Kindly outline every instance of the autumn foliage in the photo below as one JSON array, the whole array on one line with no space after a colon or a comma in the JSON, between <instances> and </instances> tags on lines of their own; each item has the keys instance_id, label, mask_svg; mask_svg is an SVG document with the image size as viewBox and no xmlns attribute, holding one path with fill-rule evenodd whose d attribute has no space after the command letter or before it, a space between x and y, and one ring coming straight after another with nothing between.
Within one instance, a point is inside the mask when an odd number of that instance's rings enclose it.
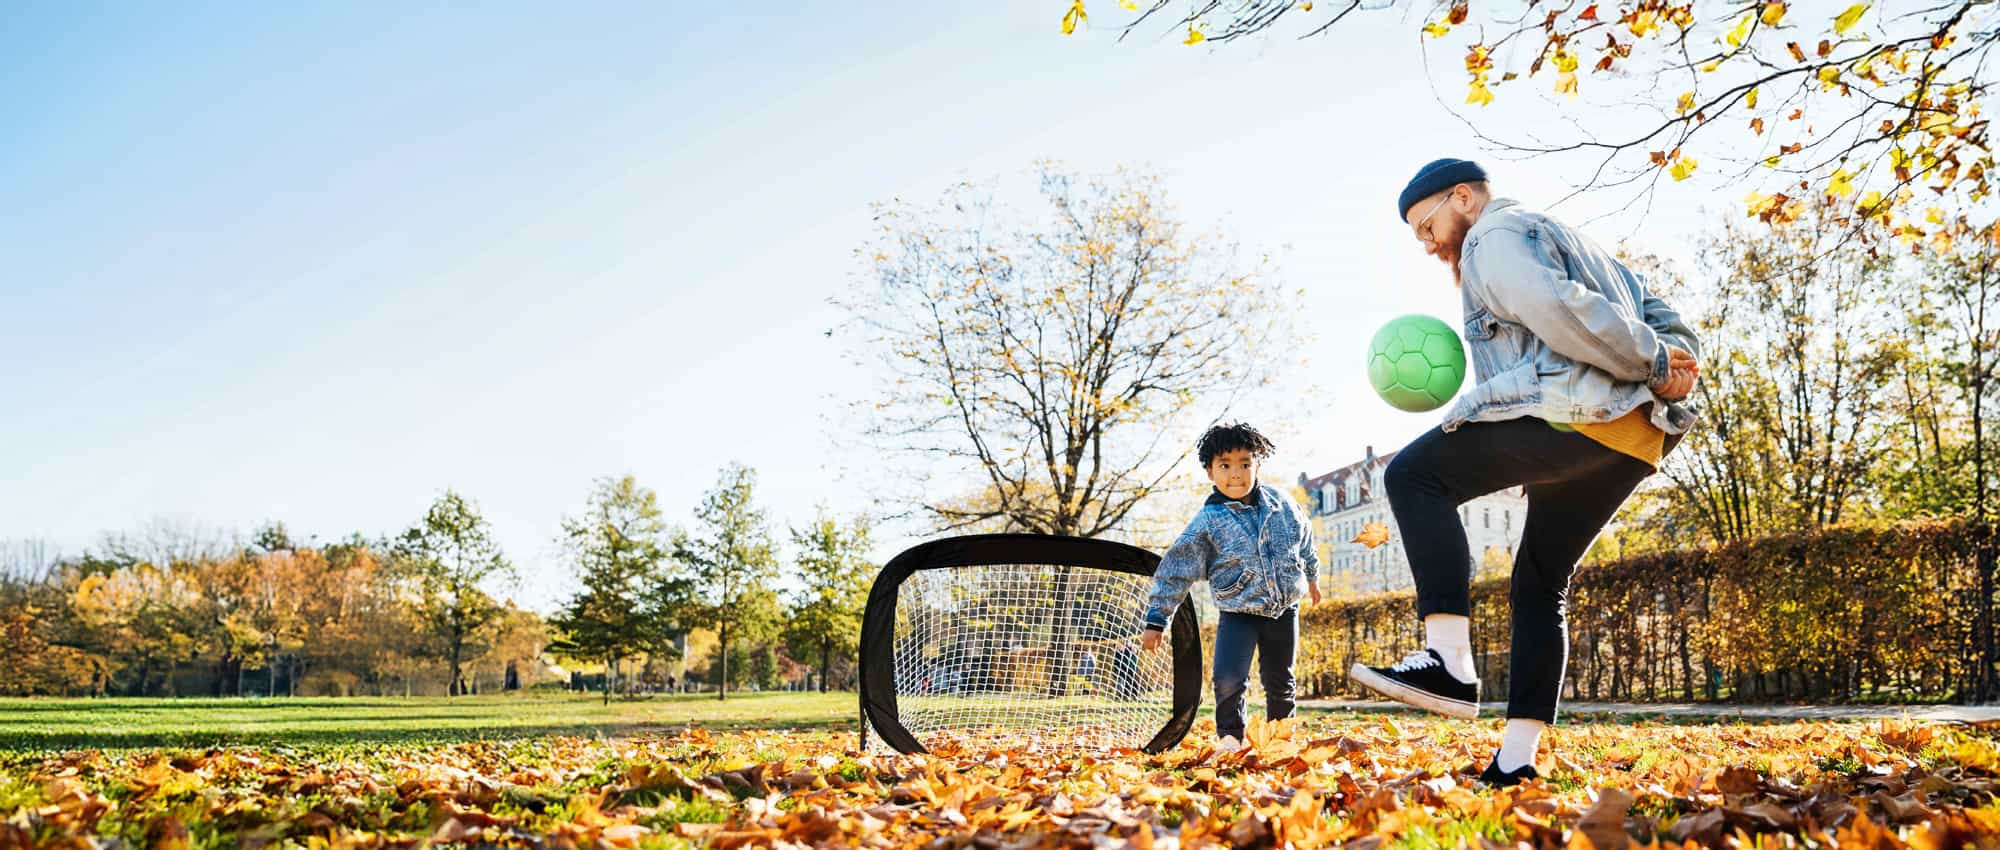
<instances>
[{"instance_id":1,"label":"autumn foliage","mask_svg":"<svg viewBox=\"0 0 2000 850\"><path fill-rule=\"evenodd\" d=\"M614 741L562 738L415 749L251 750L65 754L15 759L0 776L0 850L109 847L374 848L445 846L541 848L936 848L1479 847L1600 848L1643 846L1997 847L2000 811L1994 804L2000 749L1987 729L1915 723L1560 727L1544 779L1500 792L1478 786L1469 772L1491 751L1495 735L1488 725L1423 719L1324 718L1252 725L1249 750L1224 754L1210 746L1211 727L1164 754L1085 752L1040 743L1005 749L942 748L930 756L854 752L852 735L774 731L716 734L700 730Z\"/></svg>"},{"instance_id":2,"label":"autumn foliage","mask_svg":"<svg viewBox=\"0 0 2000 850\"><path fill-rule=\"evenodd\" d=\"M1568 595L1570 658L1565 694L1573 698L1627 700L1936 700L1960 696L1971 685L1980 654L1976 644L1978 527L1962 520L1899 523L1882 527L1838 526L1817 532L1774 536L1722 546L1657 553L1580 567ZM1317 694L1357 694L1344 677L1353 662L1379 663L1397 657L1421 639L1411 596L1408 592L1333 603L1304 612L1298 675L1304 691ZM1505 574L1475 582L1472 589L1474 647L1487 693L1506 694L1510 608Z\"/></svg>"},{"instance_id":3,"label":"autumn foliage","mask_svg":"<svg viewBox=\"0 0 2000 850\"><path fill-rule=\"evenodd\" d=\"M1989 122L1982 108L1992 85L1986 62L2000 35L1991 3L1961 0L1934 3L1624 0L1554 4L1448 0L1415 5L1419 20L1397 14L1402 31L1447 60L1431 67L1434 79L1460 73L1465 95L1454 108L1486 145L1522 154L1576 157L1579 190L1600 190L1635 197L1704 174L1728 190L1756 189L1744 202L1752 216L1793 216L1802 202L1834 202L1909 244L1954 236L1950 223L1927 212L1933 204L1976 205L1991 197L1994 162ZM1315 36L1333 27L1386 23L1367 15L1404 6L1353 1L1247 0L1225 4L1198 0L1121 0L1113 25L1127 33L1152 26L1185 31L1184 44L1219 46L1265 32ZM1505 138L1487 119L1495 102L1521 108L1546 107L1542 120L1567 119L1526 139ZM1091 20L1089 10L1111 4L1069 0L1061 21L1062 33L1074 34Z\"/></svg>"}]
</instances>

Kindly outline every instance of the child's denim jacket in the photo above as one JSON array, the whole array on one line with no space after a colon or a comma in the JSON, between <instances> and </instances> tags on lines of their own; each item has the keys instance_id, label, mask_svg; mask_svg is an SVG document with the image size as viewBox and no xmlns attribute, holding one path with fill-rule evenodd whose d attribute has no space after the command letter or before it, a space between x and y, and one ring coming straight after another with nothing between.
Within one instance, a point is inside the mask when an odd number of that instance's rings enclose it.
<instances>
[{"instance_id":1,"label":"child's denim jacket","mask_svg":"<svg viewBox=\"0 0 2000 850\"><path fill-rule=\"evenodd\" d=\"M1241 503L1214 492L1164 556L1156 571L1145 619L1148 628L1164 629L1197 580L1209 581L1218 610L1274 617L1297 604L1319 573L1310 520L1295 502L1271 486L1258 483L1251 498Z\"/></svg>"}]
</instances>

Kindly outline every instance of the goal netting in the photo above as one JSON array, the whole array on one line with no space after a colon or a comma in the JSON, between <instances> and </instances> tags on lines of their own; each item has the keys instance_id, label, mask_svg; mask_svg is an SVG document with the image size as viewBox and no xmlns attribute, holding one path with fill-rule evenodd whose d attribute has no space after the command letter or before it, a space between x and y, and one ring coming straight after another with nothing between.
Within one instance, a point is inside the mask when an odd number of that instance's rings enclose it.
<instances>
[{"instance_id":1,"label":"goal netting","mask_svg":"<svg viewBox=\"0 0 2000 850\"><path fill-rule=\"evenodd\" d=\"M1200 704L1202 668L1199 632L1190 604L1180 607L1170 631L1170 651L1142 652L1138 637L1157 556L1138 548L1105 540L1020 534L998 534L949 538L918 545L893 559L876 579L864 617L861 644L861 704L865 730L900 752L923 752L951 743L962 746L1056 745L1160 751L1176 745L1191 725Z\"/></svg>"}]
</instances>

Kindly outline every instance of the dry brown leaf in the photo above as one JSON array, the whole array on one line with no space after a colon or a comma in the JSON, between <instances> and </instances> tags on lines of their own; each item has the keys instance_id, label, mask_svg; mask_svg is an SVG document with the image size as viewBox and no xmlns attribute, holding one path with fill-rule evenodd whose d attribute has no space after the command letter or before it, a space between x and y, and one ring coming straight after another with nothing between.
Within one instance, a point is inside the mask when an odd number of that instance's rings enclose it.
<instances>
[{"instance_id":1,"label":"dry brown leaf","mask_svg":"<svg viewBox=\"0 0 2000 850\"><path fill-rule=\"evenodd\" d=\"M1726 794L1747 794L1757 792L1761 786L1760 776L1754 769L1743 766L1733 766L1726 769L1714 779L1715 788L1720 792Z\"/></svg>"},{"instance_id":2,"label":"dry brown leaf","mask_svg":"<svg viewBox=\"0 0 2000 850\"><path fill-rule=\"evenodd\" d=\"M1627 847L1633 843L1625 828L1626 817L1636 798L1630 791L1616 787L1605 787L1600 790L1596 802L1584 813L1577 826L1577 833L1587 838L1591 846L1600 850Z\"/></svg>"}]
</instances>

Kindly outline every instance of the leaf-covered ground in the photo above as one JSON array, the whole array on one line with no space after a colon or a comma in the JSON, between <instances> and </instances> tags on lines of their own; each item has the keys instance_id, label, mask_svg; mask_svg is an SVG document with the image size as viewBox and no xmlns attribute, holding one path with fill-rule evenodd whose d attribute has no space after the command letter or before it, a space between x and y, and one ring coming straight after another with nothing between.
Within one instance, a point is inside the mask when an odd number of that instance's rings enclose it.
<instances>
[{"instance_id":1,"label":"leaf-covered ground","mask_svg":"<svg viewBox=\"0 0 2000 850\"><path fill-rule=\"evenodd\" d=\"M1497 724L1349 715L1254 727L1254 750L1219 755L1202 729L1169 754L1083 753L1028 747L906 756L856 753L851 732L678 732L612 740L566 737L443 745L371 745L0 755L0 848L140 848L413 847L426 844L538 848L779 847L1304 847L1677 846L2000 847L2000 745L1986 728L1893 722L1756 725L1580 724L1553 730L1546 779L1514 790L1484 790L1471 777L1496 744Z\"/></svg>"}]
</instances>

